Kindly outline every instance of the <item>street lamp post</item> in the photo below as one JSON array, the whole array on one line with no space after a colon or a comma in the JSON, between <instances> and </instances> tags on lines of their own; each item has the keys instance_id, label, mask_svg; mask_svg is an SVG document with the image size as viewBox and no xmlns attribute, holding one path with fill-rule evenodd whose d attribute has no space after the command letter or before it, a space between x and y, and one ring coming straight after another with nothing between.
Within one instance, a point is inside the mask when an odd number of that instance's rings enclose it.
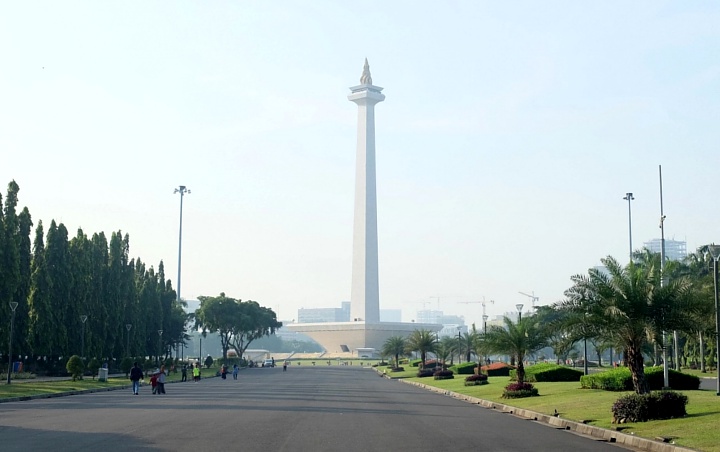
<instances>
[{"instance_id":1,"label":"street lamp post","mask_svg":"<svg viewBox=\"0 0 720 452\"><path fill-rule=\"evenodd\" d=\"M482 316L483 322L483 333L486 333L487 331L487 323L488 315L484 315Z\"/></svg>"},{"instance_id":2,"label":"street lamp post","mask_svg":"<svg viewBox=\"0 0 720 452\"><path fill-rule=\"evenodd\" d=\"M190 194L191 192L186 186L181 185L173 191L176 193L180 193L180 210L179 233L178 260L178 267L177 290L177 300L180 301L181 297L181 267L182 245L182 223L183 203L183 199L185 194Z\"/></svg>"},{"instance_id":3,"label":"street lamp post","mask_svg":"<svg viewBox=\"0 0 720 452\"><path fill-rule=\"evenodd\" d=\"M629 236L629 254L631 263L633 258L632 254L633 252L632 241L632 236L631 205L631 201L634 200L633 193L628 192L623 199L628 201L628 214Z\"/></svg>"},{"instance_id":4,"label":"street lamp post","mask_svg":"<svg viewBox=\"0 0 720 452\"><path fill-rule=\"evenodd\" d=\"M524 306L523 304L519 303L520 304L516 304L516 308L518 312L518 322L521 320L522 316L522 310Z\"/></svg>"},{"instance_id":5,"label":"street lamp post","mask_svg":"<svg viewBox=\"0 0 720 452\"><path fill-rule=\"evenodd\" d=\"M461 347L462 349L461 327L461 326L458 325L457 327L458 333L458 363L461 363L462 352Z\"/></svg>"},{"instance_id":6,"label":"street lamp post","mask_svg":"<svg viewBox=\"0 0 720 452\"><path fill-rule=\"evenodd\" d=\"M84 362L85 357L84 356L84 347L85 333L84 335L85 327L85 323L87 320L88 316L86 315L81 315L80 318L82 323L82 327L81 348L81 357Z\"/></svg>"},{"instance_id":7,"label":"street lamp post","mask_svg":"<svg viewBox=\"0 0 720 452\"><path fill-rule=\"evenodd\" d=\"M159 346L158 363L158 367L160 363L160 356L162 353L162 339L163 330L161 329L160 329L157 331L159 336Z\"/></svg>"},{"instance_id":8,"label":"street lamp post","mask_svg":"<svg viewBox=\"0 0 720 452\"><path fill-rule=\"evenodd\" d=\"M126 354L126 356L130 357L129 348L130 331L131 329L133 324L126 324L125 326L127 331Z\"/></svg>"},{"instance_id":9,"label":"street lamp post","mask_svg":"<svg viewBox=\"0 0 720 452\"><path fill-rule=\"evenodd\" d=\"M9 341L9 350L8 359L9 363L8 365L7 384L11 384L12 362L12 356L13 358L12 349L13 333L14 325L14 321L16 309L18 305L18 302L10 302L9 305L12 311L11 320L10 334Z\"/></svg>"},{"instance_id":10,"label":"street lamp post","mask_svg":"<svg viewBox=\"0 0 720 452\"><path fill-rule=\"evenodd\" d=\"M716 395L720 397L720 299L718 279L718 260L720 260L720 247L713 244L709 248L713 261L714 296L715 301L716 315L716 367L718 375L716 381Z\"/></svg>"}]
</instances>

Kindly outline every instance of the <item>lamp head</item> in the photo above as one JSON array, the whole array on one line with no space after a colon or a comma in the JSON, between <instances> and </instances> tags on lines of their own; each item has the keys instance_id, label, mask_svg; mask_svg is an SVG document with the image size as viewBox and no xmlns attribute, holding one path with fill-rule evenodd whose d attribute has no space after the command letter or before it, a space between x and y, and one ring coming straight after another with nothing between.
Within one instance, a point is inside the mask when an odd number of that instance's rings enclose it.
<instances>
[{"instance_id":1,"label":"lamp head","mask_svg":"<svg viewBox=\"0 0 720 452\"><path fill-rule=\"evenodd\" d=\"M516 303L516 308L518 312L521 312L524 306L524 304L518 303L517 305Z\"/></svg>"},{"instance_id":2,"label":"lamp head","mask_svg":"<svg viewBox=\"0 0 720 452\"><path fill-rule=\"evenodd\" d=\"M710 255L713 259L717 261L720 257L720 245L710 244L712 245L708 245L708 251Z\"/></svg>"}]
</instances>

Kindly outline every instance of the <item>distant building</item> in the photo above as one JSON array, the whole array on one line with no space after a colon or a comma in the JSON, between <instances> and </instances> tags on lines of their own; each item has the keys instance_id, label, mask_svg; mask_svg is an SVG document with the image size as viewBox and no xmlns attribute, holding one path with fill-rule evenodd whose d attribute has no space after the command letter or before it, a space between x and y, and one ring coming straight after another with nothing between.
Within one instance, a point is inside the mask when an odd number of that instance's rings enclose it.
<instances>
[{"instance_id":1,"label":"distant building","mask_svg":"<svg viewBox=\"0 0 720 452\"><path fill-rule=\"evenodd\" d=\"M416 321L419 323L442 324L443 311L435 310L420 310L416 312Z\"/></svg>"},{"instance_id":2,"label":"distant building","mask_svg":"<svg viewBox=\"0 0 720 452\"><path fill-rule=\"evenodd\" d=\"M398 309L380 309L380 322L401 322L402 316L402 310Z\"/></svg>"},{"instance_id":3,"label":"distant building","mask_svg":"<svg viewBox=\"0 0 720 452\"><path fill-rule=\"evenodd\" d=\"M687 255L687 243L684 241L680 241L665 239L665 255L667 260L679 261L683 260ZM661 253L662 243L662 239L653 239L644 243L643 246L653 253Z\"/></svg>"},{"instance_id":4,"label":"distant building","mask_svg":"<svg viewBox=\"0 0 720 452\"><path fill-rule=\"evenodd\" d=\"M350 321L350 302L346 301L343 301L340 308L310 308L308 309L302 308L298 310L298 319L297 323L318 323L341 322L346 322Z\"/></svg>"}]
</instances>

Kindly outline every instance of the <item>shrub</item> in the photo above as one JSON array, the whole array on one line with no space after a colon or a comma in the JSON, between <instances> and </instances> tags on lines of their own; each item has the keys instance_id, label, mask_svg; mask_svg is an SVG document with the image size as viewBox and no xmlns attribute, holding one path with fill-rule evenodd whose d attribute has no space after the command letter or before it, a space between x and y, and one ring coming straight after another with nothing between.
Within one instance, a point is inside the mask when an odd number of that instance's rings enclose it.
<instances>
[{"instance_id":1,"label":"shrub","mask_svg":"<svg viewBox=\"0 0 720 452\"><path fill-rule=\"evenodd\" d=\"M68 360L66 365L66 369L71 376L73 381L76 381L77 379L81 379L84 371L85 366L81 358L77 355L72 355Z\"/></svg>"},{"instance_id":2,"label":"shrub","mask_svg":"<svg viewBox=\"0 0 720 452\"><path fill-rule=\"evenodd\" d=\"M212 365L214 361L212 357L209 355L208 355L205 360L204 363L207 369L209 369Z\"/></svg>"},{"instance_id":3,"label":"shrub","mask_svg":"<svg viewBox=\"0 0 720 452\"><path fill-rule=\"evenodd\" d=\"M486 381L488 380L488 376L484 374L472 374L474 375L470 375L465 378L465 381Z\"/></svg>"},{"instance_id":4,"label":"shrub","mask_svg":"<svg viewBox=\"0 0 720 452\"><path fill-rule=\"evenodd\" d=\"M483 374L472 374L474 375L470 375L465 378L465 386L480 385L488 384L488 379L487 375Z\"/></svg>"},{"instance_id":5,"label":"shrub","mask_svg":"<svg viewBox=\"0 0 720 452\"><path fill-rule=\"evenodd\" d=\"M526 367L525 368L525 381L530 382L554 382L579 381L583 375L583 372L579 370L551 363L541 363ZM515 368L509 371L511 379L516 380L517 378Z\"/></svg>"},{"instance_id":6,"label":"shrub","mask_svg":"<svg viewBox=\"0 0 720 452\"><path fill-rule=\"evenodd\" d=\"M514 369L514 367L502 362L497 362L487 366L482 366L481 370L489 376L510 376L510 370Z\"/></svg>"},{"instance_id":7,"label":"shrub","mask_svg":"<svg viewBox=\"0 0 720 452\"><path fill-rule=\"evenodd\" d=\"M422 360L418 359L413 359L415 360L411 360L409 363L411 367L419 367Z\"/></svg>"},{"instance_id":8,"label":"shrub","mask_svg":"<svg viewBox=\"0 0 720 452\"><path fill-rule=\"evenodd\" d=\"M611 391L616 391L633 390L633 384L630 370L624 367L590 375L582 376L580 380L582 388L591 389L601 389ZM685 374L669 368L669 383L671 388L677 390L695 390L699 389L700 379L696 376ZM651 390L661 390L664 385L664 381L663 368L660 366L645 368L645 375L648 385Z\"/></svg>"},{"instance_id":9,"label":"shrub","mask_svg":"<svg viewBox=\"0 0 720 452\"><path fill-rule=\"evenodd\" d=\"M528 383L513 383L506 386L503 391L502 398L506 398L510 399L515 398L522 398L534 396L538 396L538 390L532 384Z\"/></svg>"},{"instance_id":10,"label":"shrub","mask_svg":"<svg viewBox=\"0 0 720 452\"><path fill-rule=\"evenodd\" d=\"M92 358L87 366L87 370L90 371L91 375L93 379L98 375L98 371L101 365L97 358Z\"/></svg>"},{"instance_id":11,"label":"shrub","mask_svg":"<svg viewBox=\"0 0 720 452\"><path fill-rule=\"evenodd\" d=\"M646 394L630 394L622 397L615 402L612 407L613 417L613 423L638 422L644 422L648 420L678 418L686 415L686 408L688 398L683 394L672 391L656 391Z\"/></svg>"},{"instance_id":12,"label":"shrub","mask_svg":"<svg viewBox=\"0 0 720 452\"><path fill-rule=\"evenodd\" d=\"M433 373L433 376L435 380L449 379L453 379L454 377L453 371L449 370L438 370Z\"/></svg>"},{"instance_id":13,"label":"shrub","mask_svg":"<svg viewBox=\"0 0 720 452\"><path fill-rule=\"evenodd\" d=\"M434 370L432 369L420 369L416 374L418 378L430 377L433 376L434 372Z\"/></svg>"},{"instance_id":14,"label":"shrub","mask_svg":"<svg viewBox=\"0 0 720 452\"><path fill-rule=\"evenodd\" d=\"M391 368L391 372L403 372L405 370L404 367L393 367L395 368Z\"/></svg>"},{"instance_id":15,"label":"shrub","mask_svg":"<svg viewBox=\"0 0 720 452\"><path fill-rule=\"evenodd\" d=\"M700 385L700 378L694 375L685 374L669 368L669 386L674 390L698 390ZM646 368L645 373L649 388L653 390L661 390L664 386L664 381L663 366L655 366L657 367Z\"/></svg>"},{"instance_id":16,"label":"shrub","mask_svg":"<svg viewBox=\"0 0 720 452\"><path fill-rule=\"evenodd\" d=\"M477 364L472 362L465 362L467 363L457 364L449 368L451 370L456 374L460 375L467 374L474 374Z\"/></svg>"}]
</instances>

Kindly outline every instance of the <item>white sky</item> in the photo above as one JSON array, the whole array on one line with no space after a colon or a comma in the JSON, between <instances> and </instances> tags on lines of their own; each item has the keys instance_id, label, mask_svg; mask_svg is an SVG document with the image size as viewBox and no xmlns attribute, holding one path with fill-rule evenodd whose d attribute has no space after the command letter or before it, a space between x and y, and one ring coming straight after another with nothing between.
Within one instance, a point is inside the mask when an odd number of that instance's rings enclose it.
<instances>
[{"instance_id":1,"label":"white sky","mask_svg":"<svg viewBox=\"0 0 720 452\"><path fill-rule=\"evenodd\" d=\"M450 314L465 315L468 322L480 321L481 305L459 303L493 298L487 314L499 314L529 300L517 292L535 293L545 305L561 299L573 273L583 273L607 254L624 261L628 253L628 206L622 196L631 191L634 245L660 236L658 164L663 166L666 237L687 240L689 251L711 241L720 242L717 188L720 132L720 5L711 1L500 2L362 1L271 1L5 2L0 10L0 178L2 193L13 178L20 186L20 204L29 208L35 222L63 221L73 236L79 226L88 234L121 230L130 234L130 255L155 266L164 259L167 274L176 284L179 200L172 189L186 184L193 192L184 198L182 297L220 294L257 301L278 311L281 319L295 319L298 307L333 307L350 297L356 108L347 98L350 86L358 85L364 57L369 58L374 84L384 87L387 100L376 107L381 307L401 309L407 322L426 301Z\"/></svg>"}]
</instances>

